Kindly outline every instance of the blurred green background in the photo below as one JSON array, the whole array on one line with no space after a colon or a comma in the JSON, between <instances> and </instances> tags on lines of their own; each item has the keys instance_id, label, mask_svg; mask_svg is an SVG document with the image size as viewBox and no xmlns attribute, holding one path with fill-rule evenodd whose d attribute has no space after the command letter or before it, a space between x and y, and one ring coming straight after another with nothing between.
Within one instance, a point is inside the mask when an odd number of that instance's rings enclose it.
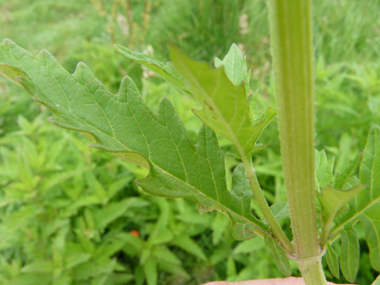
<instances>
[{"instance_id":1,"label":"blurred green background","mask_svg":"<svg viewBox=\"0 0 380 285\"><path fill-rule=\"evenodd\" d=\"M0 284L12 285L77 284L120 284L155 285L196 284L216 280L237 281L281 276L261 238L241 242L233 239L228 219L219 213L198 214L193 201L163 199L146 195L133 182L135 178L146 175L144 170L110 155L87 147L88 141L75 133L56 128L47 122L49 111L33 102L24 90L0 77ZM113 0L0 0L0 39L9 38L34 54L43 48L51 51L68 71L73 72L78 61L84 61L107 87L115 93L123 76L128 75L134 79L151 109L156 110L159 100L165 96L171 100L184 122L191 140L195 138L201 122L190 112L195 103L149 71L117 54L112 45L117 43L164 61L169 61L168 43L172 42L192 57L212 63L215 56L224 57L232 43L237 43L245 55L252 72L251 88L258 93L257 111L261 112L268 106L275 107L266 5L264 0ZM325 149L330 158L335 157L335 172L339 172L362 150L371 124L380 124L380 2L376 0L322 0L314 2L314 31L316 74L316 149ZM285 200L277 127L275 122L262 135L262 140L270 144L254 156L254 166L269 203ZM361 258L357 284L370 284L378 273L370 268L367 244L361 239ZM227 176L238 162L226 156ZM338 281L326 270L327 279L339 283L346 282L343 277ZM221 145L227 153L231 145L222 140ZM289 221L282 221L283 226L290 235ZM299 275L296 264L292 263L293 275ZM262 215L253 201L252 205L257 215ZM363 228L357 231L363 236Z\"/></svg>"}]
</instances>

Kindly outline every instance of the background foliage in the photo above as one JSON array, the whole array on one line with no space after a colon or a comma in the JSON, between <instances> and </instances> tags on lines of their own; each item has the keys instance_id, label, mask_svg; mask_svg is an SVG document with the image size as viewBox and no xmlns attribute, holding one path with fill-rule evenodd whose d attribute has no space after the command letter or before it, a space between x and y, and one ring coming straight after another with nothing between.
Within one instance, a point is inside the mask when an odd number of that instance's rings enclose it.
<instances>
[{"instance_id":1,"label":"background foliage","mask_svg":"<svg viewBox=\"0 0 380 285\"><path fill-rule=\"evenodd\" d=\"M145 175L144 170L104 153L88 148L86 139L73 133L55 128L46 122L50 112L32 102L26 92L0 79L0 284L142 284L196 284L213 280L241 280L282 276L261 239L239 242L232 239L230 223L222 214L199 215L192 201L163 199L146 195L133 183L134 179ZM118 43L148 54L165 61L169 59L167 42L172 42L191 56L212 63L215 56L223 58L232 43L236 42L246 55L252 73L251 88L257 91L258 110L262 111L268 105L275 108L265 1L243 1L201 0L179 1L169 0L143 1L67 0L63 1L41 0L0 0L0 38L10 38L21 46L35 53L44 47L52 52L66 69L73 72L78 61L84 61L109 90L116 91L122 76L128 74L136 82L149 106L155 111L161 98L165 96L171 100L184 123L193 143L201 122L190 113L194 103L175 89L136 64L115 53L112 43ZM335 172L340 172L363 148L371 125L380 123L380 63L378 54L380 50L380 3L375 0L360 1L324 0L314 4L316 59L317 102L316 149L326 148L328 158L335 156ZM270 145L254 156L258 177L269 203L285 200L276 124L271 124L260 139ZM370 284L377 274L370 267L367 245L363 239L364 229L358 224L361 254L357 284ZM238 163L231 158L226 158L228 171ZM329 280L344 283L343 276L340 280L328 275ZM225 151L230 147L227 141L220 141ZM292 263L293 274L299 274ZM260 217L258 208L253 205Z\"/></svg>"}]
</instances>

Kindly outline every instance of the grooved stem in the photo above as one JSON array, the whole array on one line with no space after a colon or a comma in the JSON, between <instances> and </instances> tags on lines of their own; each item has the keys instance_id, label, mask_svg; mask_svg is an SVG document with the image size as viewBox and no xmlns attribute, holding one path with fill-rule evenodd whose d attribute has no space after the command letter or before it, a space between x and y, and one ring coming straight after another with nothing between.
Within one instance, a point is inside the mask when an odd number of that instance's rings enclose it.
<instances>
[{"instance_id":1,"label":"grooved stem","mask_svg":"<svg viewBox=\"0 0 380 285\"><path fill-rule=\"evenodd\" d=\"M276 91L278 110L282 161L293 232L297 259L301 271L307 284L317 285L326 283L320 261L320 252L317 232L315 194L314 145L314 83L311 8L311 0L268 0L270 30L271 34L272 53L274 66ZM319 261L314 261L317 256ZM314 262L308 262L311 258Z\"/></svg>"}]
</instances>

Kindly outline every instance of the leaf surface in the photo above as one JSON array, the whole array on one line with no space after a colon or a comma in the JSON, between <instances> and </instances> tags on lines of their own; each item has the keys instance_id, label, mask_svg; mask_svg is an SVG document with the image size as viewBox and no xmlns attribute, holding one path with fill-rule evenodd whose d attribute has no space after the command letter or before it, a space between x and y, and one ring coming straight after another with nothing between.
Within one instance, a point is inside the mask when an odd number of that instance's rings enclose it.
<instances>
[{"instance_id":1,"label":"leaf surface","mask_svg":"<svg viewBox=\"0 0 380 285\"><path fill-rule=\"evenodd\" d=\"M350 221L359 216L374 205L380 200L380 129L378 126L374 126L370 131L367 140L366 146L363 152L363 158L362 158L359 170L359 177L360 183L367 186L366 188L351 201L349 211L340 219L340 223L345 223Z\"/></svg>"},{"instance_id":2,"label":"leaf surface","mask_svg":"<svg viewBox=\"0 0 380 285\"><path fill-rule=\"evenodd\" d=\"M329 268L334 277L336 277L338 280L340 276L339 261L338 257L337 255L329 243L327 243L326 248L326 260Z\"/></svg>"},{"instance_id":3,"label":"leaf surface","mask_svg":"<svg viewBox=\"0 0 380 285\"><path fill-rule=\"evenodd\" d=\"M147 192L160 196L175 198L189 198L196 201L201 212L218 210L233 218L234 222L248 228L250 232L253 228L264 231L268 228L248 211L251 197L246 193L231 192L227 190L223 154L219 146L214 132L205 126L201 127L196 146L189 141L184 127L173 107L166 98L161 101L157 114L153 114L142 99L133 81L129 77L124 78L117 94L111 94L83 63L79 63L74 74L67 73L49 52L43 51L35 56L22 49L7 39L0 47L1 72L23 87L32 95L33 99L47 106L55 114L50 120L58 126L76 131L96 141L92 146L111 153L124 159L140 165L150 170L149 177L138 180L138 184ZM240 184L248 182L240 167L236 174Z\"/></svg>"},{"instance_id":4,"label":"leaf surface","mask_svg":"<svg viewBox=\"0 0 380 285\"><path fill-rule=\"evenodd\" d=\"M224 65L224 69L227 76L232 83L237 86L241 84L244 80L244 84L246 91L246 95L248 96L250 92L249 84L251 73L249 72L245 58L240 50L236 44L232 44L228 52L225 57L221 61L219 58L215 58L215 67L218 68Z\"/></svg>"},{"instance_id":5,"label":"leaf surface","mask_svg":"<svg viewBox=\"0 0 380 285\"><path fill-rule=\"evenodd\" d=\"M334 160L333 158L329 160L328 160L326 155L325 150L317 151L316 149L315 154L315 164L316 180L316 184L317 190L321 189L325 189L328 184L332 184L333 180L333 176Z\"/></svg>"},{"instance_id":6,"label":"leaf surface","mask_svg":"<svg viewBox=\"0 0 380 285\"><path fill-rule=\"evenodd\" d=\"M343 275L348 281L352 283L355 281L358 270L359 262L360 255L359 248L358 236L356 230L352 228L340 231L342 243L342 247L340 255L340 265Z\"/></svg>"},{"instance_id":7,"label":"leaf surface","mask_svg":"<svg viewBox=\"0 0 380 285\"><path fill-rule=\"evenodd\" d=\"M175 71L169 63L165 64L140 53L137 53L119 45L115 45L116 50L126 57L137 61L150 69L193 97L203 108L202 110L192 110L206 125L232 142L238 147L239 154L248 156L262 147L254 146L262 131L276 115L275 111L268 109L261 121L254 126L252 123L255 119L254 110L254 98L249 86L250 75L245 59L237 46L233 44L228 53L223 60L216 58L215 61L216 70L212 69L205 63L196 61L191 59L185 55L175 47L171 47L172 59L176 69ZM189 87L184 86L186 81L189 83Z\"/></svg>"},{"instance_id":8,"label":"leaf surface","mask_svg":"<svg viewBox=\"0 0 380 285\"><path fill-rule=\"evenodd\" d=\"M184 80L176 71L172 66L170 62L166 63L166 64L160 61L153 59L145 54L136 52L129 49L123 46L115 44L115 49L122 55L128 58L136 61L150 69L164 79L171 83L179 89L184 92L190 95L191 94Z\"/></svg>"},{"instance_id":9,"label":"leaf surface","mask_svg":"<svg viewBox=\"0 0 380 285\"><path fill-rule=\"evenodd\" d=\"M276 241L271 237L266 235L265 240L266 244L268 245L272 253L275 262L279 270L286 276L290 276L291 272L291 267L288 258L284 249L279 245L277 241Z\"/></svg>"},{"instance_id":10,"label":"leaf surface","mask_svg":"<svg viewBox=\"0 0 380 285\"><path fill-rule=\"evenodd\" d=\"M191 254L195 256L196 256L202 260L207 260L207 258L204 253L201 247L192 239L187 235L183 234L174 238L171 242L172 244L177 246L181 248Z\"/></svg>"},{"instance_id":11,"label":"leaf surface","mask_svg":"<svg viewBox=\"0 0 380 285\"><path fill-rule=\"evenodd\" d=\"M171 47L171 57L174 65L179 74L185 78L189 85L190 92L193 94L198 103L202 106L202 110L193 110L194 114L198 116L207 126L220 134L234 144L237 148L240 156L249 156L261 147L255 145L260 135L264 129L276 115L276 112L268 108L266 115L258 124L253 125L249 115L249 104L246 97L245 87L243 83L237 86L229 80L223 67L213 69L203 62L196 61L188 57L175 47Z\"/></svg>"},{"instance_id":12,"label":"leaf surface","mask_svg":"<svg viewBox=\"0 0 380 285\"><path fill-rule=\"evenodd\" d=\"M357 195L350 201L348 211L340 216L336 220L336 225L332 232L335 234L346 225L350 225L359 220L363 223L366 232L365 237L370 249L370 258L372 267L377 270L380 270L380 251L379 253L380 241L379 209L380 203L380 128L377 126L373 126L370 131L360 164L359 171L359 179L355 179L355 176L344 184L345 188L359 183L364 185L367 187Z\"/></svg>"},{"instance_id":13,"label":"leaf surface","mask_svg":"<svg viewBox=\"0 0 380 285\"><path fill-rule=\"evenodd\" d=\"M279 202L275 203L270 207L273 213L275 218L279 221L280 220L285 219L290 217L290 213L288 203L285 201L281 201L283 202Z\"/></svg>"},{"instance_id":14,"label":"leaf surface","mask_svg":"<svg viewBox=\"0 0 380 285\"><path fill-rule=\"evenodd\" d=\"M355 175L361 162L363 153L359 153L354 159L352 163L345 169L343 171L341 174L339 173L336 175L334 183L334 187L335 189L339 189L343 188L344 184L354 175Z\"/></svg>"},{"instance_id":15,"label":"leaf surface","mask_svg":"<svg viewBox=\"0 0 380 285\"><path fill-rule=\"evenodd\" d=\"M347 190L335 189L331 186L327 185L320 195L317 195L322 207L322 211L321 215L323 224L330 224L339 211L353 198L366 187L363 185L357 185L352 188Z\"/></svg>"},{"instance_id":16,"label":"leaf surface","mask_svg":"<svg viewBox=\"0 0 380 285\"><path fill-rule=\"evenodd\" d=\"M361 215L360 220L364 226L365 232L365 237L370 250L370 261L372 266L375 270L380 271L380 203L376 203L378 204L371 208L363 215Z\"/></svg>"}]
</instances>

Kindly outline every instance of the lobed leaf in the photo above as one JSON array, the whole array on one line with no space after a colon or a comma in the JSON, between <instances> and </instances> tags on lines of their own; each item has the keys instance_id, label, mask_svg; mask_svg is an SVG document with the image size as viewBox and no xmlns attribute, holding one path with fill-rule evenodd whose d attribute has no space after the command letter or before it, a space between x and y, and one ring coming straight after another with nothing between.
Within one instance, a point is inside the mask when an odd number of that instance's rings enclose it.
<instances>
[{"instance_id":1,"label":"lobed leaf","mask_svg":"<svg viewBox=\"0 0 380 285\"><path fill-rule=\"evenodd\" d=\"M202 110L193 110L194 114L198 116L207 126L220 134L231 142L237 147L239 155L248 157L255 151L262 147L255 145L259 137L263 130L275 116L276 112L268 108L267 112L262 121L255 125L252 124L249 114L249 104L246 97L245 87L243 83L237 86L228 79L224 68L213 69L203 62L193 60L187 56L175 47L171 47L171 57L174 65L179 74L185 78L189 85L190 92L193 94L198 103L202 106Z\"/></svg>"},{"instance_id":2,"label":"lobed leaf","mask_svg":"<svg viewBox=\"0 0 380 285\"><path fill-rule=\"evenodd\" d=\"M250 90L249 83L251 75L246 62L245 58L240 50L236 44L232 44L228 52L225 57L221 60L216 57L215 60L215 67L218 68L223 66L227 77L233 84L237 86L244 82L245 91L247 96L251 95L250 94Z\"/></svg>"},{"instance_id":3,"label":"lobed leaf","mask_svg":"<svg viewBox=\"0 0 380 285\"><path fill-rule=\"evenodd\" d=\"M364 227L365 233L365 237L369 247L370 251L370 261L372 266L375 270L380 271L380 203L378 203L365 213L365 214L360 216L360 220Z\"/></svg>"},{"instance_id":4,"label":"lobed leaf","mask_svg":"<svg viewBox=\"0 0 380 285\"><path fill-rule=\"evenodd\" d=\"M249 233L256 229L264 233L268 228L252 215L249 208L251 196L245 188L248 183L242 167L235 169L235 191L228 191L226 185L224 161L223 154L219 146L214 132L204 125L201 129L195 146L189 141L184 127L173 107L167 99L161 100L157 114L153 114L141 97L133 81L129 77L124 77L117 95L111 94L83 63L79 63L75 72L71 75L61 66L49 52L43 51L36 56L29 53L7 39L0 45L0 72L23 87L32 95L34 100L47 106L55 115L49 120L58 126L76 131L95 141L92 146L111 153L126 160L142 166L150 170L149 176L136 181L144 190L155 195L176 198L189 198L195 200L201 213L207 211L218 210L232 218L239 231L243 228L243 233ZM246 150L250 152L255 149L253 143L267 124L267 120L254 127L254 134L247 139ZM247 128L243 127L241 131L251 131L251 125ZM250 119L242 119L243 125L248 123ZM273 111L269 117L273 119Z\"/></svg>"},{"instance_id":5,"label":"lobed leaf","mask_svg":"<svg viewBox=\"0 0 380 285\"><path fill-rule=\"evenodd\" d=\"M361 162L363 153L358 153L352 162L341 174L339 173L337 174L335 178L333 187L336 189L340 189L343 188L344 184L354 175L355 175L359 167L360 163Z\"/></svg>"},{"instance_id":6,"label":"lobed leaf","mask_svg":"<svg viewBox=\"0 0 380 285\"><path fill-rule=\"evenodd\" d=\"M318 151L316 149L315 154L315 164L316 180L316 184L317 190L324 189L325 189L327 185L332 184L333 180L333 178L334 158L327 160L327 158L326 154L324 150Z\"/></svg>"},{"instance_id":7,"label":"lobed leaf","mask_svg":"<svg viewBox=\"0 0 380 285\"><path fill-rule=\"evenodd\" d=\"M218 68L223 66L227 77L234 85L238 86L243 82L245 89L246 96L249 103L249 111L248 111L251 122L255 122L256 118L254 111L256 99L256 94L250 88L250 83L251 73L247 65L246 60L242 53L236 44L232 44L229 51L226 55L222 60L216 57L214 61L215 68Z\"/></svg>"},{"instance_id":8,"label":"lobed leaf","mask_svg":"<svg viewBox=\"0 0 380 285\"><path fill-rule=\"evenodd\" d=\"M377 126L373 126L370 130L359 168L359 179L351 179L344 184L346 188L359 183L366 186L366 188L353 198L349 204L349 210L336 219L336 225L332 232L335 234L346 225L351 225L359 220L363 223L366 233L365 237L370 249L370 258L372 267L377 270L380 270L380 254L379 250L380 244L380 240L379 236L380 232L379 220L380 192L380 128Z\"/></svg>"},{"instance_id":9,"label":"lobed leaf","mask_svg":"<svg viewBox=\"0 0 380 285\"><path fill-rule=\"evenodd\" d=\"M136 61L150 69L164 79L171 83L179 89L184 92L192 96L184 80L175 70L172 66L170 62L166 63L166 64L157 60L153 59L148 56L144 54L133 51L123 46L115 44L114 46L117 51L122 55L128 58Z\"/></svg>"},{"instance_id":10,"label":"lobed leaf","mask_svg":"<svg viewBox=\"0 0 380 285\"><path fill-rule=\"evenodd\" d=\"M322 223L329 228L335 217L338 213L345 205L349 203L352 198L353 198L366 187L362 185L357 185L352 188L347 190L335 189L331 186L327 185L325 189L319 194L317 196L321 204L322 209L321 216Z\"/></svg>"},{"instance_id":11,"label":"lobed leaf","mask_svg":"<svg viewBox=\"0 0 380 285\"><path fill-rule=\"evenodd\" d=\"M240 156L244 155L249 156L256 150L260 149L260 146L254 146L257 140L263 130L276 115L275 111L268 109L260 122L253 127L252 123L255 119L254 112L254 95L249 86L250 75L244 58L241 52L234 43L223 60L216 58L215 61L216 70L212 69L205 63L196 61L189 58L176 48L171 46L172 59L175 66L176 70L171 67L170 63L165 64L140 53L137 53L119 45L115 45L116 50L126 57L137 61L150 69L193 97L203 108L202 110L192 110L206 125L232 142L237 146ZM185 81L189 82L189 87L183 87ZM230 107L235 105L235 109Z\"/></svg>"}]
</instances>

